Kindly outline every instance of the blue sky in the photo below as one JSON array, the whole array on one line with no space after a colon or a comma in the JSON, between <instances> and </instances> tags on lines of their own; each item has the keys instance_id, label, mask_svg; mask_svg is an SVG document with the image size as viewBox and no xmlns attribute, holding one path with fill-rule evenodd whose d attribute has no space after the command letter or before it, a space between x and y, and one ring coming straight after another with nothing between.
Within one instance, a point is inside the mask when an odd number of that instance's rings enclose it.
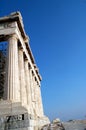
<instances>
[{"instance_id":1,"label":"blue sky","mask_svg":"<svg viewBox=\"0 0 86 130\"><path fill-rule=\"evenodd\" d=\"M44 111L45 113L51 120L58 117L62 120L77 119L82 119L85 117L86 113L86 0L21 0L23 1L15 0L0 0L0 17L3 16L10 14L12 12L16 11L20 11L23 17L23 19L25 30L27 34L30 38L30 43L35 60L39 69L40 73L42 76L41 88L42 92Z\"/></svg>"}]
</instances>

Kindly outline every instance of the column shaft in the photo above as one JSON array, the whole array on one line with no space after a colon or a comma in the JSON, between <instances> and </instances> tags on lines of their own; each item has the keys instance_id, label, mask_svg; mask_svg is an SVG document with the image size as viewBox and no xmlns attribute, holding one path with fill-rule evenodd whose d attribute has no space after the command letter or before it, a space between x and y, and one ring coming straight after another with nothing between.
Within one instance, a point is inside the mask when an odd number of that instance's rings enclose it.
<instances>
[{"instance_id":1,"label":"column shaft","mask_svg":"<svg viewBox=\"0 0 86 130\"><path fill-rule=\"evenodd\" d=\"M6 82L5 89L4 98L10 100L16 101L20 101L20 91L19 78L18 63L18 50L17 37L14 35L12 36L8 39L8 50L7 54L8 52L7 56L7 60L6 71Z\"/></svg>"},{"instance_id":2,"label":"column shaft","mask_svg":"<svg viewBox=\"0 0 86 130\"><path fill-rule=\"evenodd\" d=\"M25 71L26 83L27 97L27 104L29 108L29 112L30 114L32 110L31 101L31 92L30 79L30 71L28 65L28 60L26 60L25 63Z\"/></svg>"},{"instance_id":3,"label":"column shaft","mask_svg":"<svg viewBox=\"0 0 86 130\"><path fill-rule=\"evenodd\" d=\"M20 86L20 96L22 104L25 105L27 104L27 101L26 88L25 75L24 62L23 50L21 49L19 49L19 72Z\"/></svg>"},{"instance_id":4,"label":"column shaft","mask_svg":"<svg viewBox=\"0 0 86 130\"><path fill-rule=\"evenodd\" d=\"M32 72L31 67L29 72L30 76L30 82L31 94L31 102L32 110L31 114L34 115L34 111L33 102L33 83L32 76Z\"/></svg>"},{"instance_id":5,"label":"column shaft","mask_svg":"<svg viewBox=\"0 0 86 130\"><path fill-rule=\"evenodd\" d=\"M42 102L41 91L39 86L37 86L38 88L38 108L40 108L40 113L39 111L41 117L42 115L43 117L43 106Z\"/></svg>"}]
</instances>

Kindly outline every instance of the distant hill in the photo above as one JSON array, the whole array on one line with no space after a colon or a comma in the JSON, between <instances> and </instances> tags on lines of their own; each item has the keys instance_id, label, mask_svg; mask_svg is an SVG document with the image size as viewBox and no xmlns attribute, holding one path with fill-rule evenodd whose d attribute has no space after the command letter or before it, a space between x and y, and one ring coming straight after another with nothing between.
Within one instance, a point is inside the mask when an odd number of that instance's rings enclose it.
<instances>
[{"instance_id":1,"label":"distant hill","mask_svg":"<svg viewBox=\"0 0 86 130\"><path fill-rule=\"evenodd\" d=\"M67 122L64 122L62 123L65 129L66 130L86 130L86 120L71 120Z\"/></svg>"},{"instance_id":2,"label":"distant hill","mask_svg":"<svg viewBox=\"0 0 86 130\"><path fill-rule=\"evenodd\" d=\"M67 122L60 122L60 119L59 121L55 120L53 122L47 125L43 126L41 130L86 130L86 120L71 120Z\"/></svg>"}]
</instances>

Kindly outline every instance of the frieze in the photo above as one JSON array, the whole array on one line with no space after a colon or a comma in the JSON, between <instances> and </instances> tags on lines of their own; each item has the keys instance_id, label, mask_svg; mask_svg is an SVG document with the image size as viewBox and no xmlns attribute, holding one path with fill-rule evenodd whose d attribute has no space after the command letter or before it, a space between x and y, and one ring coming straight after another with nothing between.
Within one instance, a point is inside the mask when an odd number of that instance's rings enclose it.
<instances>
[{"instance_id":1,"label":"frieze","mask_svg":"<svg viewBox=\"0 0 86 130\"><path fill-rule=\"evenodd\" d=\"M18 26L16 24L18 23L15 22L11 23L13 22L9 23L4 23L0 24L0 30L10 28Z\"/></svg>"}]
</instances>

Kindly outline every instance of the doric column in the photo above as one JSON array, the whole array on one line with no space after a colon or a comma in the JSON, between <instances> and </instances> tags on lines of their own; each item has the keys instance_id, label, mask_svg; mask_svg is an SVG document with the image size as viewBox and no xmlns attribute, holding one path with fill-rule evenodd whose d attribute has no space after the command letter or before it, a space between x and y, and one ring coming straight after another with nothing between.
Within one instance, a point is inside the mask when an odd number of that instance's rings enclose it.
<instances>
[{"instance_id":1,"label":"doric column","mask_svg":"<svg viewBox=\"0 0 86 130\"><path fill-rule=\"evenodd\" d=\"M30 77L30 72L29 67L28 60L25 60L25 72L26 84L27 98L27 104L29 107L29 113L33 112L32 111L31 98L31 90Z\"/></svg>"},{"instance_id":2,"label":"doric column","mask_svg":"<svg viewBox=\"0 0 86 130\"><path fill-rule=\"evenodd\" d=\"M36 118L36 112L35 99L35 95L34 91L35 93L34 88L34 74L32 70L32 88L31 86L32 90L32 103L34 115Z\"/></svg>"},{"instance_id":3,"label":"doric column","mask_svg":"<svg viewBox=\"0 0 86 130\"><path fill-rule=\"evenodd\" d=\"M29 71L30 77L30 82L31 94L31 102L32 110L31 114L34 115L34 111L33 104L33 84L32 75L32 71L31 67Z\"/></svg>"},{"instance_id":4,"label":"doric column","mask_svg":"<svg viewBox=\"0 0 86 130\"><path fill-rule=\"evenodd\" d=\"M35 101L36 108L36 112L37 116L40 116L39 112L38 99L38 88L37 81L35 81L35 99L36 103Z\"/></svg>"},{"instance_id":5,"label":"doric column","mask_svg":"<svg viewBox=\"0 0 86 130\"><path fill-rule=\"evenodd\" d=\"M39 114L40 112L40 116L41 116L45 115L43 113L43 107L41 94L40 86L36 86L38 87L38 106L40 109Z\"/></svg>"},{"instance_id":6,"label":"doric column","mask_svg":"<svg viewBox=\"0 0 86 130\"><path fill-rule=\"evenodd\" d=\"M20 91L19 78L18 63L18 42L17 44L18 40L16 35L13 35L9 37L8 41L8 45L7 58L6 73L6 82L5 87L4 98L8 100L16 101L20 101Z\"/></svg>"},{"instance_id":7,"label":"doric column","mask_svg":"<svg viewBox=\"0 0 86 130\"><path fill-rule=\"evenodd\" d=\"M23 49L19 48L19 72L20 86L20 98L23 105L27 105L27 99L26 96L27 98L26 92L26 88L25 75L24 61L24 58Z\"/></svg>"},{"instance_id":8,"label":"doric column","mask_svg":"<svg viewBox=\"0 0 86 130\"><path fill-rule=\"evenodd\" d=\"M32 82L32 100L34 103L34 77L33 70L31 74L32 76L32 80L31 78Z\"/></svg>"},{"instance_id":9,"label":"doric column","mask_svg":"<svg viewBox=\"0 0 86 130\"><path fill-rule=\"evenodd\" d=\"M37 104L36 95L36 86L35 75L33 73L33 101L34 113L37 118L37 111L36 102Z\"/></svg>"}]
</instances>

